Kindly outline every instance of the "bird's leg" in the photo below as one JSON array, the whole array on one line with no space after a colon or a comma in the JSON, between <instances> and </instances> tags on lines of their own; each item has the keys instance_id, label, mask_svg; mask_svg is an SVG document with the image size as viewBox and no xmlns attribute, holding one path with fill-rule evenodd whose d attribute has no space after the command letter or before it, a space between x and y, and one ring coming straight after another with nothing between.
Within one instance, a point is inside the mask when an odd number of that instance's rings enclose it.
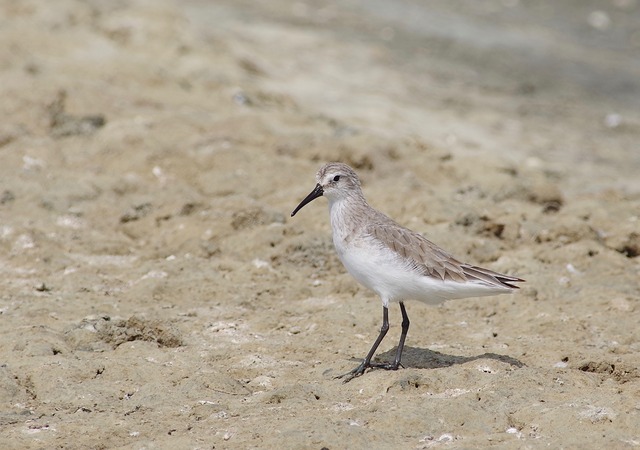
<instances>
[{"instance_id":1,"label":"bird's leg","mask_svg":"<svg viewBox=\"0 0 640 450\"><path fill-rule=\"evenodd\" d=\"M400 340L397 349L395 359L393 363L387 363L371 364L371 367L375 368L379 368L387 370L397 370L401 365L401 358L403 351L406 338L410 323L408 316L406 312L405 306L403 302L399 302L400 307L402 315L402 326Z\"/></svg>"},{"instance_id":2,"label":"bird's leg","mask_svg":"<svg viewBox=\"0 0 640 450\"><path fill-rule=\"evenodd\" d=\"M396 354L396 357L393 364L394 366L394 370L401 366L401 358L406 338L410 323L405 307L403 302L399 302L400 307L402 315L402 329L399 343Z\"/></svg>"},{"instance_id":3,"label":"bird's leg","mask_svg":"<svg viewBox=\"0 0 640 450\"><path fill-rule=\"evenodd\" d=\"M364 360L358 367L347 373L336 377L337 378L344 378L343 382L346 383L352 379L361 375L367 370L365 369L372 367L371 360L377 349L387 333L389 328L388 313L388 307L383 306L383 320L379 335Z\"/></svg>"}]
</instances>

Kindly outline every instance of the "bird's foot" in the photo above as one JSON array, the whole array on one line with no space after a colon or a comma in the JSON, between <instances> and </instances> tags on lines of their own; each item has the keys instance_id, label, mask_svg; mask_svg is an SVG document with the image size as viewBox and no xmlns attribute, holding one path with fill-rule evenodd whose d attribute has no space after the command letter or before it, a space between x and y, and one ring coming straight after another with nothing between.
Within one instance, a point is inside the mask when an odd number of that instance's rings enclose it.
<instances>
[{"instance_id":1,"label":"bird's foot","mask_svg":"<svg viewBox=\"0 0 640 450\"><path fill-rule=\"evenodd\" d=\"M367 362L363 361L359 366L352 370L344 374L334 377L337 379L342 379L343 383L347 383L353 379L362 375L370 368L373 369L394 370L398 370L399 367L403 367L399 362L389 363L375 363Z\"/></svg>"},{"instance_id":2,"label":"bird's foot","mask_svg":"<svg viewBox=\"0 0 640 450\"><path fill-rule=\"evenodd\" d=\"M347 383L353 379L365 373L367 368L371 367L370 363L366 363L363 361L359 366L352 370L344 374L334 377L337 379L342 379L343 383Z\"/></svg>"}]
</instances>

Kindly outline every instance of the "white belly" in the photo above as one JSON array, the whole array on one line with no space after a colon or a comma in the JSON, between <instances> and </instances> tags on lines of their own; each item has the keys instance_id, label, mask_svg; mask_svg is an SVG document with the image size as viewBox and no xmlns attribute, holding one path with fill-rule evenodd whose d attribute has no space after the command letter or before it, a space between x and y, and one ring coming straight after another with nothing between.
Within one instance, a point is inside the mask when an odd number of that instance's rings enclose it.
<instances>
[{"instance_id":1,"label":"white belly","mask_svg":"<svg viewBox=\"0 0 640 450\"><path fill-rule=\"evenodd\" d=\"M360 240L347 246L342 246L334 242L338 255L348 272L360 283L377 293L381 298L384 305L388 307L389 301L418 300L430 304L437 304L449 299L455 299L500 294L510 292L510 289L493 286L480 282L470 281L462 283L449 280L442 280L420 274L411 267L410 261L406 261L393 251L371 240L364 241Z\"/></svg>"}]
</instances>

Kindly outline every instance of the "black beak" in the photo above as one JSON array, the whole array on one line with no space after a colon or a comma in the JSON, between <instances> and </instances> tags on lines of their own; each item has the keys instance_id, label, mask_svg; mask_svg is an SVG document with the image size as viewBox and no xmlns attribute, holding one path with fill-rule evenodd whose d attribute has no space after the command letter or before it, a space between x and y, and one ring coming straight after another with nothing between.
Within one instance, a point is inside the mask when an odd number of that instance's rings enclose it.
<instances>
[{"instance_id":1,"label":"black beak","mask_svg":"<svg viewBox=\"0 0 640 450\"><path fill-rule=\"evenodd\" d=\"M295 208L291 214L291 218L292 217L303 207L315 199L323 195L323 189L321 185L317 184L313 191L305 198L301 201L299 205Z\"/></svg>"}]
</instances>

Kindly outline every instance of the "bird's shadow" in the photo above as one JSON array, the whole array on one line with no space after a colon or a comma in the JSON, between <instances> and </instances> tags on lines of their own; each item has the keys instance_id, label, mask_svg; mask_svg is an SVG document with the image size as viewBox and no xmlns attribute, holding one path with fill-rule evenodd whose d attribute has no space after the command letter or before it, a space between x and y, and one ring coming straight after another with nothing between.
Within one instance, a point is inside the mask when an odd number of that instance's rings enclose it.
<instances>
[{"instance_id":1,"label":"bird's shadow","mask_svg":"<svg viewBox=\"0 0 640 450\"><path fill-rule=\"evenodd\" d=\"M406 368L429 369L433 369L447 367L482 359L491 359L505 363L519 368L525 366L522 362L510 356L493 353L485 353L480 355L467 357L463 356L450 355L427 349L405 346L402 356L402 366ZM393 361L396 353L396 347L386 352L377 355L376 359L379 361Z\"/></svg>"}]
</instances>

